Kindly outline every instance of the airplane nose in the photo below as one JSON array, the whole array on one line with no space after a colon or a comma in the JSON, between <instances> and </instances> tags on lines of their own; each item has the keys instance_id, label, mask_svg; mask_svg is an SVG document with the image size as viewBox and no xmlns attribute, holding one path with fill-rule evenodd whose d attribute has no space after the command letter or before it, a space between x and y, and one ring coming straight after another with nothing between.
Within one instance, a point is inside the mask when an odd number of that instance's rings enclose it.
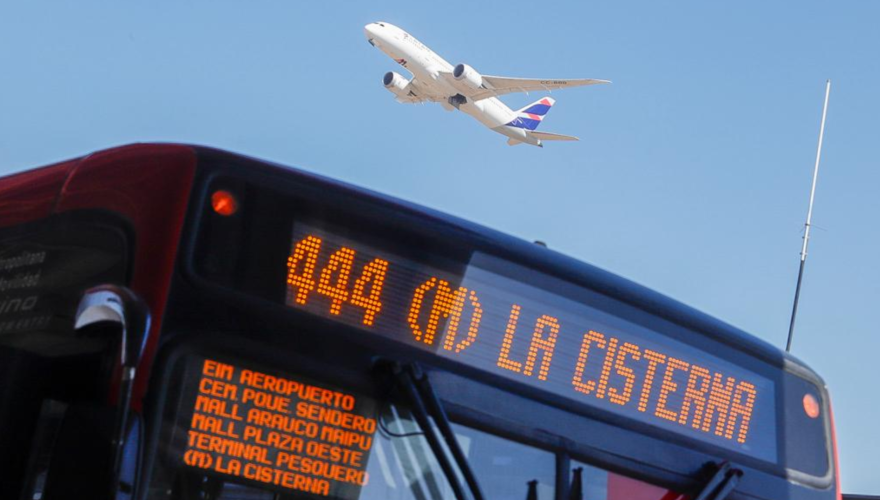
<instances>
[{"instance_id":1,"label":"airplane nose","mask_svg":"<svg viewBox=\"0 0 880 500\"><path fill-rule=\"evenodd\" d=\"M371 23L364 26L364 33L367 39L370 39L375 38L376 34L376 28L375 23Z\"/></svg>"},{"instance_id":2,"label":"airplane nose","mask_svg":"<svg viewBox=\"0 0 880 500\"><path fill-rule=\"evenodd\" d=\"M370 44L375 47L379 45L378 44L382 39L380 30L381 26L376 23L370 23L364 27L364 33L366 38Z\"/></svg>"}]
</instances>

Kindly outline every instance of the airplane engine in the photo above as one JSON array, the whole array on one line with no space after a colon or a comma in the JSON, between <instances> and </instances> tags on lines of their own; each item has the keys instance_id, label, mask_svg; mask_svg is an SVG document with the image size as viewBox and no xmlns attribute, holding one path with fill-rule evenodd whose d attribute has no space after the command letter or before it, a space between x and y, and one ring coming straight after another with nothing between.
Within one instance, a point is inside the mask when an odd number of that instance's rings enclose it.
<instances>
[{"instance_id":1,"label":"airplane engine","mask_svg":"<svg viewBox=\"0 0 880 500\"><path fill-rule=\"evenodd\" d=\"M461 64L456 65L453 71L453 76L457 84L464 87L465 89L472 90L480 89L482 86L482 76L475 70L467 64L459 63Z\"/></svg>"},{"instance_id":2,"label":"airplane engine","mask_svg":"<svg viewBox=\"0 0 880 500\"><path fill-rule=\"evenodd\" d=\"M396 72L387 72L383 78L384 87L397 96L404 96L407 92L406 87L409 85L410 81Z\"/></svg>"}]
</instances>

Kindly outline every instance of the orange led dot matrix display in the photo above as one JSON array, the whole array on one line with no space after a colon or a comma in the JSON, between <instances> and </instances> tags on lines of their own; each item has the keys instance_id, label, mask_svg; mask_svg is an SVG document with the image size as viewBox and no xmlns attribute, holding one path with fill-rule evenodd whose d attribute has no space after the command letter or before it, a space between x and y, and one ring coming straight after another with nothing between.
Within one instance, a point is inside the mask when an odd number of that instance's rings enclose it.
<instances>
[{"instance_id":1,"label":"orange led dot matrix display","mask_svg":"<svg viewBox=\"0 0 880 500\"><path fill-rule=\"evenodd\" d=\"M433 277L423 283L415 289L407 317L414 339L429 345L433 345L441 320L446 320L446 332L443 344L444 349L459 352L471 345L476 339L482 315L482 309L478 298L475 292L462 287L452 291L448 282ZM467 335L456 344L456 339L466 304L470 305Z\"/></svg>"},{"instance_id":2,"label":"orange led dot matrix display","mask_svg":"<svg viewBox=\"0 0 880 500\"><path fill-rule=\"evenodd\" d=\"M212 473L269 486L281 491L305 492L319 496L355 500L369 480L366 468L376 429L375 402L367 398L317 385L302 378L276 376L209 359L194 362L195 381L189 403L185 403L192 413L185 427L186 434L182 460L185 465Z\"/></svg>"},{"instance_id":3,"label":"orange led dot matrix display","mask_svg":"<svg viewBox=\"0 0 880 500\"><path fill-rule=\"evenodd\" d=\"M773 462L777 458L775 385L769 378L661 332L637 324L594 307L588 300L576 301L556 293L554 287L540 288L511 277L512 264L479 254L467 265L431 266L305 225L295 225L287 263L286 305L410 345L590 407L613 413L663 429ZM507 269L504 275L488 268Z\"/></svg>"},{"instance_id":4,"label":"orange led dot matrix display","mask_svg":"<svg viewBox=\"0 0 880 500\"><path fill-rule=\"evenodd\" d=\"M612 337L607 339L602 333L591 331L584 335L572 384L575 390L621 406L631 405L636 411L708 433L745 444L752 417L756 392L753 384L716 373L711 380L709 370L628 342L621 343L619 339ZM599 378L587 380L584 375L592 347L606 352L592 354L592 356L603 356ZM641 376L633 369L643 357L646 362ZM680 403L673 409L669 399L674 395L681 397ZM642 395L637 401L631 398L634 390ZM686 387L681 383L674 380L686 380ZM697 389L697 379L701 379L700 389ZM654 386L659 379L659 390Z\"/></svg>"},{"instance_id":5,"label":"orange led dot matrix display","mask_svg":"<svg viewBox=\"0 0 880 500\"><path fill-rule=\"evenodd\" d=\"M310 294L314 291L330 299L328 313L334 315L339 315L345 302L363 309L362 323L367 326L371 326L376 316L382 309L381 295L389 262L377 257L361 267L350 293L348 286L356 253L353 249L343 247L333 253L320 269L319 279L315 278L319 255L321 251L323 240L315 236L309 236L295 244L292 252L287 261L287 278L288 300L305 306L308 302Z\"/></svg>"}]
</instances>

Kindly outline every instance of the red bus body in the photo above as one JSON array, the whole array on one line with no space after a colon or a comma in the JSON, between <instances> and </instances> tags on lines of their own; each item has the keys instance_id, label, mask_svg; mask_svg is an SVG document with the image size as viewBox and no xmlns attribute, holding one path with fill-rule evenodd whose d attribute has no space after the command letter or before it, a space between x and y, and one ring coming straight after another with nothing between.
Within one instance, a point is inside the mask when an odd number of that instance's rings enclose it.
<instances>
[{"instance_id":1,"label":"red bus body","mask_svg":"<svg viewBox=\"0 0 880 500\"><path fill-rule=\"evenodd\" d=\"M174 297L175 274L185 273L181 255L182 242L194 236L186 232L196 218L196 210L205 210L197 202L199 187L202 156L216 153L190 146L139 144L112 149L0 179L0 229L25 225L63 214L90 211L108 212L128 223L133 234L128 287L144 299L152 314L151 334L137 377L132 407L135 412L144 414L148 431L159 424L150 421L150 399L162 374L150 372L156 365L158 352L166 334L166 312ZM688 480L685 475L660 471L670 467L658 465L656 477L641 472L652 470L651 464L645 464L638 470L631 468L626 458L597 452L595 464L607 471L606 500L672 500L696 494L701 483L711 476L711 471ZM756 475L747 468L741 483L746 490L735 490L730 498L782 498L840 499L840 491L836 447L832 431L833 463L829 465L828 477L833 478L833 485L826 487L809 486L780 476L777 482L767 482L768 496L758 496L743 492L761 488L750 482ZM561 478L557 462L556 498L563 498L563 490L569 489L568 478ZM717 463L727 460L736 464L738 458L717 452ZM454 408L465 407L464 401L446 401L441 387L440 396ZM107 393L107 405L113 405L115 391ZM412 205L401 203L401 211L415 211ZM498 431L519 440L516 431ZM673 486L682 493L651 483ZM664 451L664 460L673 461ZM538 447L548 447L549 439ZM556 440L563 442L564 432ZM358 191L357 196L369 196ZM278 167L266 166L267 171ZM437 217L433 212L426 217Z\"/></svg>"}]
</instances>

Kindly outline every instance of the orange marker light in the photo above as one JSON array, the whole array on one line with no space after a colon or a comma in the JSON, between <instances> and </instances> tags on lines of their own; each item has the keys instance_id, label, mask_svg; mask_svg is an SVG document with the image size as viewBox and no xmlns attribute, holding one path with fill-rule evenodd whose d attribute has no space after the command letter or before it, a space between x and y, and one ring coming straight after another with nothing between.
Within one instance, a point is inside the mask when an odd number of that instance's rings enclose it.
<instances>
[{"instance_id":1,"label":"orange marker light","mask_svg":"<svg viewBox=\"0 0 880 500\"><path fill-rule=\"evenodd\" d=\"M211 201L213 210L218 214L224 216L230 216L235 214L238 210L238 203L235 197L230 192L223 190L217 190L212 194Z\"/></svg>"},{"instance_id":2,"label":"orange marker light","mask_svg":"<svg viewBox=\"0 0 880 500\"><path fill-rule=\"evenodd\" d=\"M807 416L814 419L819 417L820 412L819 403L815 397L812 394L806 393L803 398L803 405L805 412Z\"/></svg>"}]
</instances>

